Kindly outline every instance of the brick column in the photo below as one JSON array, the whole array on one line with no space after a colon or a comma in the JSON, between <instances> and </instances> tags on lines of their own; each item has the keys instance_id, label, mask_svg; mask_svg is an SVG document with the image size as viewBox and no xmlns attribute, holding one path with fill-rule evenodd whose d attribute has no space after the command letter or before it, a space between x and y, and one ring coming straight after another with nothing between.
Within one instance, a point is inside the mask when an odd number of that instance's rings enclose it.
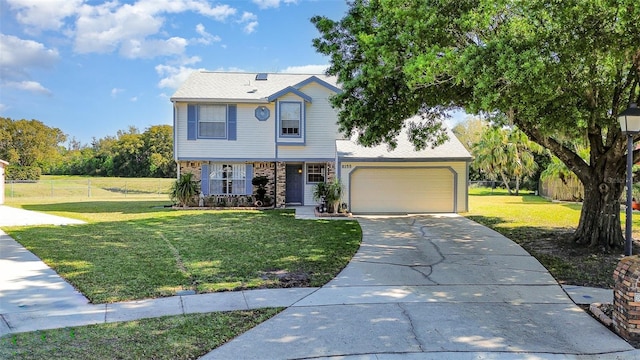
<instances>
[{"instance_id":1,"label":"brick column","mask_svg":"<svg viewBox=\"0 0 640 360\"><path fill-rule=\"evenodd\" d=\"M332 182L334 178L336 175L335 166L335 162L327 162L326 165L326 178L327 176L326 182L328 183Z\"/></svg>"},{"instance_id":2,"label":"brick column","mask_svg":"<svg viewBox=\"0 0 640 360\"><path fill-rule=\"evenodd\" d=\"M283 162L277 162L275 171L277 172L275 176L276 180L276 185L275 206L278 207L284 207L286 202L286 164Z\"/></svg>"},{"instance_id":3,"label":"brick column","mask_svg":"<svg viewBox=\"0 0 640 360\"><path fill-rule=\"evenodd\" d=\"M614 308L612 317L614 330L623 338L636 347L640 346L640 292L638 292L638 287L640 279L640 256L629 256L623 258L618 264L613 275L615 283L614 292Z\"/></svg>"}]
</instances>

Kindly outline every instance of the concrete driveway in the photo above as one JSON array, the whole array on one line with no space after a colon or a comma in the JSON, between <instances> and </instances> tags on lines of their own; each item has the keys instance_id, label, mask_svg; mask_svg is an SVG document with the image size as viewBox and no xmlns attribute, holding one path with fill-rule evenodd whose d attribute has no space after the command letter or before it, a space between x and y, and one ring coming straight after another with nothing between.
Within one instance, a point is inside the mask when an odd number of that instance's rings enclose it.
<instances>
[{"instance_id":1,"label":"concrete driveway","mask_svg":"<svg viewBox=\"0 0 640 360\"><path fill-rule=\"evenodd\" d=\"M307 296L271 319L206 355L205 359L320 359L324 358L363 359L639 359L640 353L576 306L543 266L520 247L500 234L461 216L439 216L358 218L363 230L363 242L357 254L345 269L330 283Z\"/></svg>"}]
</instances>

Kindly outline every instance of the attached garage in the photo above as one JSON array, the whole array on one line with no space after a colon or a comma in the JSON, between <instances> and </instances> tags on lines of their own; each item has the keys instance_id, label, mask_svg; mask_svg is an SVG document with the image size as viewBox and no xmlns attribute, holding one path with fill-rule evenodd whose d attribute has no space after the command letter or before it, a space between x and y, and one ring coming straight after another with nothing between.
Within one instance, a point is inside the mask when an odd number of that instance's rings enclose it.
<instances>
[{"instance_id":1,"label":"attached garage","mask_svg":"<svg viewBox=\"0 0 640 360\"><path fill-rule=\"evenodd\" d=\"M399 214L422 213L456 213L468 211L468 167L472 158L453 133L449 132L449 141L434 149L428 148L417 152L407 139L398 138L398 146L390 152L385 145L366 148L351 140L338 140L336 144L338 156L337 163L338 175L345 188L344 200L353 214Z\"/></svg>"},{"instance_id":2,"label":"attached garage","mask_svg":"<svg viewBox=\"0 0 640 360\"><path fill-rule=\"evenodd\" d=\"M350 174L351 194L350 199L351 211L355 213L396 213L400 212L413 213L449 213L456 212L456 174L451 168L439 167L368 167L356 167Z\"/></svg>"}]
</instances>

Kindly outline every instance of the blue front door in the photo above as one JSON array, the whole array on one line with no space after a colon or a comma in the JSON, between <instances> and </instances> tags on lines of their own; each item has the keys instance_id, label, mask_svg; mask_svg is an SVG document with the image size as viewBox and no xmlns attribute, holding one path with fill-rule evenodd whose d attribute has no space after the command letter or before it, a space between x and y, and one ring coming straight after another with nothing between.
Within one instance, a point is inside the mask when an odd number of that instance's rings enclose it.
<instances>
[{"instance_id":1,"label":"blue front door","mask_svg":"<svg viewBox=\"0 0 640 360\"><path fill-rule=\"evenodd\" d=\"M303 164L286 164L286 196L285 203L294 203L303 204Z\"/></svg>"}]
</instances>

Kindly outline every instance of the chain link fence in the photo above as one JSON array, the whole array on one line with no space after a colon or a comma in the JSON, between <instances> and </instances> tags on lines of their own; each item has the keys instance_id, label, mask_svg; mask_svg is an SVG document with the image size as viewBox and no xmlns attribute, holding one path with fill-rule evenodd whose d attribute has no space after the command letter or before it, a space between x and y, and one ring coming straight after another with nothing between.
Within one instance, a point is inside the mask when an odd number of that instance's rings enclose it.
<instances>
[{"instance_id":1,"label":"chain link fence","mask_svg":"<svg viewBox=\"0 0 640 360\"><path fill-rule=\"evenodd\" d=\"M5 200L20 198L143 198L168 199L171 185L176 180L172 179L144 178L82 178L80 179L63 179L32 181L23 181L11 180L5 181Z\"/></svg>"}]
</instances>

